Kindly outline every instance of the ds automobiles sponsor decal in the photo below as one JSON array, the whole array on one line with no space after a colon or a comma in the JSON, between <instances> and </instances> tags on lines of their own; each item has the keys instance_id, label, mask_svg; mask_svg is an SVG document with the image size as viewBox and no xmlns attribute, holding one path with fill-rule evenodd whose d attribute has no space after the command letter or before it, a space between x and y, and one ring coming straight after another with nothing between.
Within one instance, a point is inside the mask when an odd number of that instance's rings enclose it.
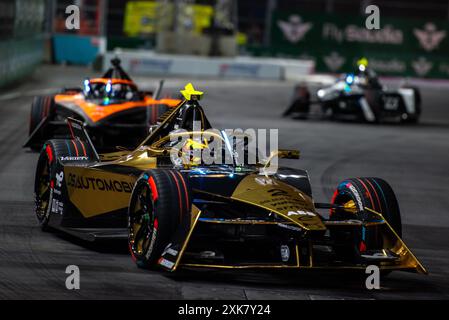
<instances>
[{"instance_id":1,"label":"ds automobiles sponsor decal","mask_svg":"<svg viewBox=\"0 0 449 320\"><path fill-rule=\"evenodd\" d=\"M72 203L76 206L83 216L87 217L91 217L105 213L126 208L128 206L129 200L136 178L133 176L119 174L80 167L65 167L65 181L69 198Z\"/></svg>"},{"instance_id":2,"label":"ds automobiles sponsor decal","mask_svg":"<svg viewBox=\"0 0 449 320\"><path fill-rule=\"evenodd\" d=\"M123 192L130 193L132 192L133 184L122 180L104 179L88 176L77 176L73 174L69 174L68 177L67 186L79 189L106 191L117 192Z\"/></svg>"}]
</instances>

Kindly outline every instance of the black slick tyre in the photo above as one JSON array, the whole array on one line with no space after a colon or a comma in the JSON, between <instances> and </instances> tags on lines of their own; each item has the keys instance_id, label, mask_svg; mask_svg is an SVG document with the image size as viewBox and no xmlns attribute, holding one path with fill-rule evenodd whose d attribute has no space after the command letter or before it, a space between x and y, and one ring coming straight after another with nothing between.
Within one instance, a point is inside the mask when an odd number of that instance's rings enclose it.
<instances>
[{"instance_id":1,"label":"black slick tyre","mask_svg":"<svg viewBox=\"0 0 449 320\"><path fill-rule=\"evenodd\" d=\"M128 244L131 255L138 267L145 268L151 268L157 265L158 260L169 242L175 231L180 224L184 215L190 215L191 199L190 192L187 180L183 174L176 170L162 169L154 169L146 172L136 181L131 197L128 212L128 223L129 237Z\"/></svg>"},{"instance_id":2,"label":"black slick tyre","mask_svg":"<svg viewBox=\"0 0 449 320\"><path fill-rule=\"evenodd\" d=\"M396 197L391 187L385 180L378 178L352 178L344 180L340 183L334 193L331 203L342 206L352 201L354 206L353 212L349 212L341 209L331 209L330 220L348 220L353 219L365 222L373 217L373 211L382 214L383 217L400 237L402 236L402 225L399 207ZM341 232L334 232L333 236L336 243L352 243L352 245L338 248L336 249L347 258L354 258L366 251L380 249L382 248L382 238L379 234L377 227L362 227L360 232L349 236L352 239L347 239L348 235Z\"/></svg>"}]
</instances>

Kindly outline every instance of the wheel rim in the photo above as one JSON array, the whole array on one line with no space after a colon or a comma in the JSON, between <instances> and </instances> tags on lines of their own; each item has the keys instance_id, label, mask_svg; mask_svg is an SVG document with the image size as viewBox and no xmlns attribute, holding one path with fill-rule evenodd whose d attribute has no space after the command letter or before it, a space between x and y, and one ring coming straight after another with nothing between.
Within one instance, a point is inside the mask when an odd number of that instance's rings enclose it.
<instances>
[{"instance_id":1,"label":"wheel rim","mask_svg":"<svg viewBox=\"0 0 449 320\"><path fill-rule=\"evenodd\" d=\"M36 214L38 219L42 222L47 216L48 210L50 206L51 196L51 189L50 168L50 164L49 160L47 156L45 156L45 159L42 164L38 175L38 180L36 192Z\"/></svg>"},{"instance_id":2,"label":"wheel rim","mask_svg":"<svg viewBox=\"0 0 449 320\"><path fill-rule=\"evenodd\" d=\"M155 222L154 213L154 202L153 202L151 190L146 183L141 183L136 189L133 201L133 204L130 209L129 220L129 244L131 252L135 257L140 257L146 254L153 240L153 235Z\"/></svg>"},{"instance_id":3,"label":"wheel rim","mask_svg":"<svg viewBox=\"0 0 449 320\"><path fill-rule=\"evenodd\" d=\"M358 212L350 213L346 211L335 209L331 209L331 217L336 220L344 220L356 218L363 219L360 212L356 205L357 211ZM351 202L354 203L357 201L353 195L348 192L339 192L335 197L333 200L333 204L342 205L349 205Z\"/></svg>"},{"instance_id":4,"label":"wheel rim","mask_svg":"<svg viewBox=\"0 0 449 320\"><path fill-rule=\"evenodd\" d=\"M357 239L355 244L360 252L366 251L366 246L368 245L372 248L378 247L382 248L382 237L380 237L377 231L373 226L370 230L365 227L362 227L361 232L365 236L361 236L360 239ZM351 219L355 218L359 220L364 221L368 218L368 214L365 210L361 211L357 207L357 212L353 213L349 213L342 210L338 211L338 210L333 211L332 218L334 220L344 220ZM357 200L353 194L347 191L343 191L338 193L333 200L333 204L344 205L352 202L356 203Z\"/></svg>"}]
</instances>

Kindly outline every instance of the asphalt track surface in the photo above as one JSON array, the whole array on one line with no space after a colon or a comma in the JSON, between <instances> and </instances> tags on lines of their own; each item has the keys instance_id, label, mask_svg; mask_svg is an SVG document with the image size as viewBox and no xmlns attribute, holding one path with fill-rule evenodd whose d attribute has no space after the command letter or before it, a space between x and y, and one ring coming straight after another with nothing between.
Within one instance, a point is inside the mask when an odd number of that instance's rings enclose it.
<instances>
[{"instance_id":1,"label":"asphalt track surface","mask_svg":"<svg viewBox=\"0 0 449 320\"><path fill-rule=\"evenodd\" d=\"M131 260L123 243L113 243L93 246L56 233L45 233L40 230L33 212L32 191L37 154L20 148L27 137L30 105L34 94L41 94L63 86L79 85L90 72L82 68L44 66L30 80L0 92L0 299L259 299L449 299L449 86L445 84L427 84L421 89L424 103L422 121L418 126L372 125L311 120L301 121L279 117L291 98L293 83L219 80L194 80L195 85L206 92L203 104L214 128L279 128L280 147L301 149L302 160L286 160L289 166L308 169L316 201L328 201L337 183L347 177L366 176L379 176L390 182L396 192L401 207L405 241L428 270L430 275L395 272L381 280L381 290L366 290L363 279L339 273L283 272L279 273L238 271L227 272L205 271L185 271L175 275L138 269ZM81 290L70 291L65 288L65 270L68 265L78 265L81 272ZM185 81L167 80L169 88L178 88L184 85ZM150 87L156 83L156 79L137 79L140 84Z\"/></svg>"}]
</instances>

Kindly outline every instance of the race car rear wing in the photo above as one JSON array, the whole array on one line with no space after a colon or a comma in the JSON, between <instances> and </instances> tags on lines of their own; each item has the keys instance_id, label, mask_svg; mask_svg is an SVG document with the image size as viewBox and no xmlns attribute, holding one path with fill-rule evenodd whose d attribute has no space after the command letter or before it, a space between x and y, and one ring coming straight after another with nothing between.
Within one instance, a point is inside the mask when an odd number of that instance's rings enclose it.
<instances>
[{"instance_id":1,"label":"race car rear wing","mask_svg":"<svg viewBox=\"0 0 449 320\"><path fill-rule=\"evenodd\" d=\"M91 154L95 161L100 161L100 158L87 132L84 126L82 121L77 120L73 118L68 117L66 121L68 125L72 139L77 139L83 141L87 146L90 152L89 153Z\"/></svg>"}]
</instances>

